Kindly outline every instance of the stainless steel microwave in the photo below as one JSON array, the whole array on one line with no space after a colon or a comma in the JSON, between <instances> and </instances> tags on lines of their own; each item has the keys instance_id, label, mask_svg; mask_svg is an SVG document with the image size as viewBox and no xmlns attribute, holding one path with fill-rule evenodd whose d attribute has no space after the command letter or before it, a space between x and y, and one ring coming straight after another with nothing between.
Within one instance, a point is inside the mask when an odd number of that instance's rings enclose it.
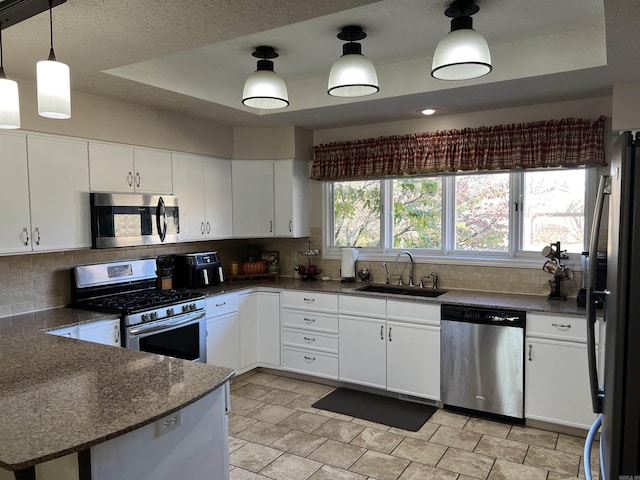
<instances>
[{"instance_id":1,"label":"stainless steel microwave","mask_svg":"<svg viewBox=\"0 0 640 480\"><path fill-rule=\"evenodd\" d=\"M179 218L178 199L174 196L139 194L120 194L93 192L90 196L92 243L93 248L104 248L174 243L178 241L179 229Z\"/></svg>"}]
</instances>

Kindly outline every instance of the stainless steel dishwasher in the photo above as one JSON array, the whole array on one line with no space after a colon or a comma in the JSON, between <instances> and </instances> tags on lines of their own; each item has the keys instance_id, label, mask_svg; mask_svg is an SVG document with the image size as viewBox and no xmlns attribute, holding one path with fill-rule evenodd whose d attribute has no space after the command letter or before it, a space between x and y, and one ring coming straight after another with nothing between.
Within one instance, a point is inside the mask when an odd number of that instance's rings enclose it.
<instances>
[{"instance_id":1,"label":"stainless steel dishwasher","mask_svg":"<svg viewBox=\"0 0 640 480\"><path fill-rule=\"evenodd\" d=\"M525 341L524 337L526 314L522 311L450 305L442 304L441 309L441 402L446 406L486 413L516 421L524 421L524 355Z\"/></svg>"}]
</instances>

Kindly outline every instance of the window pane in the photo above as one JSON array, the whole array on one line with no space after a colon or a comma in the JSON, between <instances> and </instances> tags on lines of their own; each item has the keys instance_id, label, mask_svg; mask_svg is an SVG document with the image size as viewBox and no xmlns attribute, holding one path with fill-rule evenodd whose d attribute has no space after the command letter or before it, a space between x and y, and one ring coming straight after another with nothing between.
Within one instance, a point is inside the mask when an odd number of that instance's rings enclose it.
<instances>
[{"instance_id":1,"label":"window pane","mask_svg":"<svg viewBox=\"0 0 640 480\"><path fill-rule=\"evenodd\" d=\"M442 240L442 178L422 178L400 179L393 181L393 248L417 248L440 249Z\"/></svg>"},{"instance_id":2,"label":"window pane","mask_svg":"<svg viewBox=\"0 0 640 480\"><path fill-rule=\"evenodd\" d=\"M381 182L377 180L366 181L334 182L334 246L343 246L379 247L381 243L380 217L381 211Z\"/></svg>"},{"instance_id":3,"label":"window pane","mask_svg":"<svg viewBox=\"0 0 640 480\"><path fill-rule=\"evenodd\" d=\"M492 174L462 175L455 178L455 249L474 251L509 251L509 173L503 174Z\"/></svg>"},{"instance_id":4,"label":"window pane","mask_svg":"<svg viewBox=\"0 0 640 480\"><path fill-rule=\"evenodd\" d=\"M566 249L570 252L578 253L583 250L584 223L585 169L570 170L550 170L531 172L526 172L524 177L523 220L523 251L539 251L545 246L553 242L561 241L562 250Z\"/></svg>"}]
</instances>

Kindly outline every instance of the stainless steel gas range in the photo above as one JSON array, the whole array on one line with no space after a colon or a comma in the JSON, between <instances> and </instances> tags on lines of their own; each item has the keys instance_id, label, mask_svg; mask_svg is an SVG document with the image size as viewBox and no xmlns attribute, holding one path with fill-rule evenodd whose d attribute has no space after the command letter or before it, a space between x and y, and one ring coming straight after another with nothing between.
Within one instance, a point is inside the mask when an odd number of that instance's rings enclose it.
<instances>
[{"instance_id":1,"label":"stainless steel gas range","mask_svg":"<svg viewBox=\"0 0 640 480\"><path fill-rule=\"evenodd\" d=\"M155 258L78 266L71 270L72 307L121 315L122 346L126 348L160 354L200 362L206 362L206 344L205 303L204 296L185 290L160 290L156 288L157 280L156 263Z\"/></svg>"}]
</instances>

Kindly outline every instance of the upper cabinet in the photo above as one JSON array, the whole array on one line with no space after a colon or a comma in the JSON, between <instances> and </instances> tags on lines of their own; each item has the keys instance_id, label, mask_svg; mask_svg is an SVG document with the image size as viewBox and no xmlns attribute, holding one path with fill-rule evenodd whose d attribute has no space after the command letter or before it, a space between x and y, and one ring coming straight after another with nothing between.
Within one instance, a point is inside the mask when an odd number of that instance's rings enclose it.
<instances>
[{"instance_id":1,"label":"upper cabinet","mask_svg":"<svg viewBox=\"0 0 640 480\"><path fill-rule=\"evenodd\" d=\"M233 236L232 226L231 185L231 160L188 154L174 153L172 161L173 179L173 192L178 198L180 210L180 241L191 241L230 238Z\"/></svg>"},{"instance_id":2,"label":"upper cabinet","mask_svg":"<svg viewBox=\"0 0 640 480\"><path fill-rule=\"evenodd\" d=\"M89 143L90 177L91 191L119 192L124 193L135 192L157 194L169 194L173 193L172 176L172 157L170 152L158 150L141 148L124 145L93 142Z\"/></svg>"},{"instance_id":3,"label":"upper cabinet","mask_svg":"<svg viewBox=\"0 0 640 480\"><path fill-rule=\"evenodd\" d=\"M257 160L253 161L235 160L232 165L233 209L233 235L238 238L259 237L297 237L309 235L308 212L308 163L294 160Z\"/></svg>"}]
</instances>

